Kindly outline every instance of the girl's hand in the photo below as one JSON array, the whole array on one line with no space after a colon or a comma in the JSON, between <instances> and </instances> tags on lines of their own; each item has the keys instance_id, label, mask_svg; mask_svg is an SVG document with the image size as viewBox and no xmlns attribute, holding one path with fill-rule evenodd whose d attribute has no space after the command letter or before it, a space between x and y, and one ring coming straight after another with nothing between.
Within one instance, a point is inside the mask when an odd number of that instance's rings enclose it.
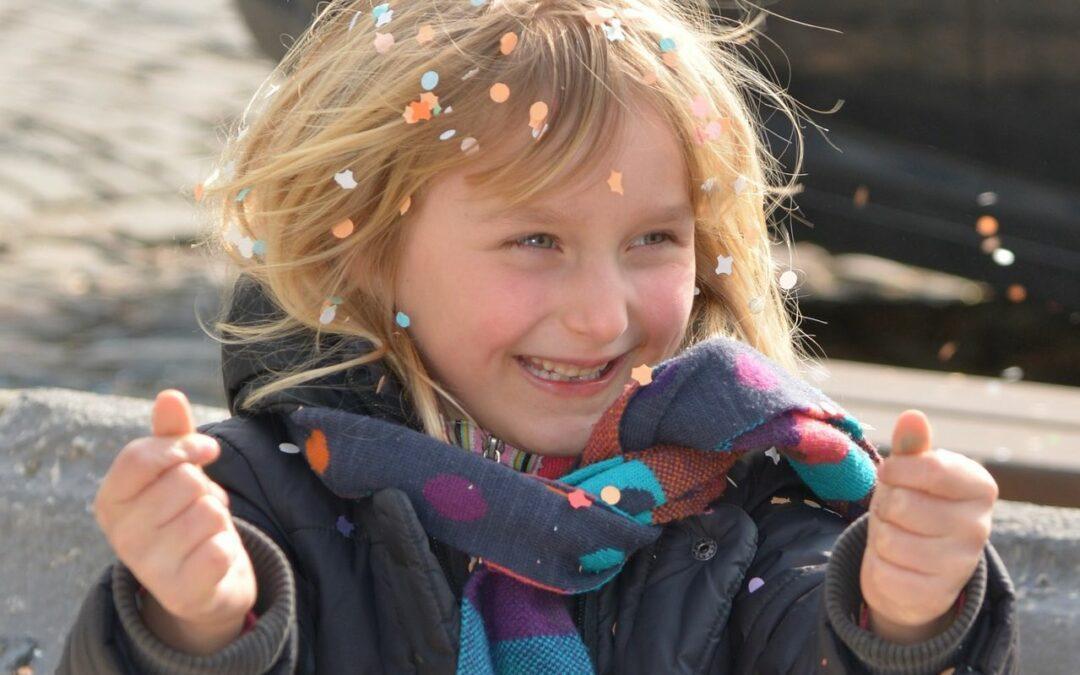
<instances>
[{"instance_id":1,"label":"girl's hand","mask_svg":"<svg viewBox=\"0 0 1080 675\"><path fill-rule=\"evenodd\" d=\"M869 612L871 630L886 639L903 644L920 642L944 631L953 619L952 606L977 567L991 532L992 510L999 491L996 482L981 464L959 454L941 449L931 449L931 430L926 416L919 410L908 410L901 414L894 429L892 451L878 469L878 483L870 505L867 545L861 568L860 584Z\"/></svg>"},{"instance_id":2,"label":"girl's hand","mask_svg":"<svg viewBox=\"0 0 1080 675\"><path fill-rule=\"evenodd\" d=\"M211 653L239 635L246 614L254 605L257 587L251 563L232 521L226 492L206 475L201 467L217 459L221 448L212 437L195 433L194 418L186 398L177 390L164 390L155 401L152 416L152 437L138 438L121 449L102 482L93 505L95 517L115 553L150 594L143 609L144 619L157 636L174 648L193 653Z\"/></svg>"}]
</instances>

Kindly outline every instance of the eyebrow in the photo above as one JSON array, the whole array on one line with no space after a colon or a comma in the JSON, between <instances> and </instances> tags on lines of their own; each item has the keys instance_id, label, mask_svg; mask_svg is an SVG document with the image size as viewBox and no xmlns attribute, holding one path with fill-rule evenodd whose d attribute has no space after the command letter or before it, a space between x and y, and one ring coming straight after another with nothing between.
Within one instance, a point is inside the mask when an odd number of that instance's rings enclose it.
<instances>
[{"instance_id":1,"label":"eyebrow","mask_svg":"<svg viewBox=\"0 0 1080 675\"><path fill-rule=\"evenodd\" d=\"M482 217L486 219L499 219L515 224L527 223L540 225L557 226L564 226L569 224L573 218L557 209L546 206L536 206L525 205L517 207L496 208L483 212ZM661 207L652 212L639 217L635 225L650 223L671 223L693 217L693 211L691 205L686 203L680 203Z\"/></svg>"}]
</instances>

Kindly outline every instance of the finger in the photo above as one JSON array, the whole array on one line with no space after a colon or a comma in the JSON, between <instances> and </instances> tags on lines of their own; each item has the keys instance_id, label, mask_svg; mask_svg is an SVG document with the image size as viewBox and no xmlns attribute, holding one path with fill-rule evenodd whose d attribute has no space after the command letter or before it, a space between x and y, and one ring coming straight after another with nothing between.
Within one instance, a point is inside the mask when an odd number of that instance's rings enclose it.
<instances>
[{"instance_id":1,"label":"finger","mask_svg":"<svg viewBox=\"0 0 1080 675\"><path fill-rule=\"evenodd\" d=\"M993 509L988 509L983 502L971 500L959 501L943 499L922 491L879 483L871 502L871 509L878 518L915 534L933 537L951 537L959 541L967 541L981 548L989 537Z\"/></svg>"},{"instance_id":2,"label":"finger","mask_svg":"<svg viewBox=\"0 0 1080 675\"><path fill-rule=\"evenodd\" d=\"M895 619L914 624L924 623L929 617L940 616L952 603L951 587L943 580L930 577L893 564L875 555L867 555L860 577L860 583L868 603L891 607L899 613Z\"/></svg>"},{"instance_id":3,"label":"finger","mask_svg":"<svg viewBox=\"0 0 1080 675\"><path fill-rule=\"evenodd\" d=\"M217 496L212 487L213 483L198 466L187 462L181 462L165 472L153 483L135 498L126 503L122 514L118 519L114 527L138 527L156 529L161 528L185 511L187 507L197 499L208 494Z\"/></svg>"},{"instance_id":4,"label":"finger","mask_svg":"<svg viewBox=\"0 0 1080 675\"><path fill-rule=\"evenodd\" d=\"M900 414L894 427L890 455L911 455L929 451L932 447L930 422L922 411L914 409L909 409Z\"/></svg>"},{"instance_id":5,"label":"finger","mask_svg":"<svg viewBox=\"0 0 1080 675\"><path fill-rule=\"evenodd\" d=\"M868 535L868 547L880 558L894 565L910 572L928 577L943 577L953 581L969 577L973 559L977 564L977 557L972 550L948 538L930 537L914 534L880 519L876 519L871 528L874 532L872 537Z\"/></svg>"},{"instance_id":6,"label":"finger","mask_svg":"<svg viewBox=\"0 0 1080 675\"><path fill-rule=\"evenodd\" d=\"M167 571L175 581L185 560L202 542L219 533L230 530L232 526L231 516L216 497L209 495L204 495L193 502L180 514L164 526L158 529L158 545L146 555L153 560L156 568Z\"/></svg>"},{"instance_id":7,"label":"finger","mask_svg":"<svg viewBox=\"0 0 1080 675\"><path fill-rule=\"evenodd\" d=\"M205 604L209 596L213 594L218 584L227 577L235 565L239 556L246 554L237 534L227 531L214 534L197 545L181 563L177 579L185 588L202 589L202 595L192 595L192 601Z\"/></svg>"},{"instance_id":8,"label":"finger","mask_svg":"<svg viewBox=\"0 0 1080 675\"><path fill-rule=\"evenodd\" d=\"M190 434L170 441L164 438L145 437L132 442L120 452L103 479L99 490L100 504L107 508L112 504L119 504L132 500L164 473L181 462L189 462L200 465L212 462L220 454L220 446L214 438L200 434Z\"/></svg>"},{"instance_id":9,"label":"finger","mask_svg":"<svg viewBox=\"0 0 1080 675\"><path fill-rule=\"evenodd\" d=\"M998 491L996 482L986 469L977 462L961 454L940 448L916 455L889 456L878 468L878 481L889 485L922 491L944 499L957 500L973 500L992 503L997 497Z\"/></svg>"},{"instance_id":10,"label":"finger","mask_svg":"<svg viewBox=\"0 0 1080 675\"><path fill-rule=\"evenodd\" d=\"M196 432L194 416L187 398L181 391L174 389L167 389L158 393L152 410L151 433L155 436L181 436Z\"/></svg>"}]
</instances>

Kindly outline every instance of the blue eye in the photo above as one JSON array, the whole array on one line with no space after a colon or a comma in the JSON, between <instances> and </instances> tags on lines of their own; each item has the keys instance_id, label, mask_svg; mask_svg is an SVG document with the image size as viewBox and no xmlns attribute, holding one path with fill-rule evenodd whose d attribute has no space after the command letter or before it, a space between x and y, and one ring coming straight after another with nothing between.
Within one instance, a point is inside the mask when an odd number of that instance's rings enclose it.
<instances>
[{"instance_id":1,"label":"blue eye","mask_svg":"<svg viewBox=\"0 0 1080 675\"><path fill-rule=\"evenodd\" d=\"M555 241L554 237L545 233L534 233L518 239L511 242L512 246L520 248L538 248L542 250L548 249L548 247L542 246L534 246L524 243L530 240L537 239L545 239ZM676 241L675 237L672 233L665 231L657 231L642 236L638 240L657 235L663 238L655 243L662 243L665 241Z\"/></svg>"}]
</instances>

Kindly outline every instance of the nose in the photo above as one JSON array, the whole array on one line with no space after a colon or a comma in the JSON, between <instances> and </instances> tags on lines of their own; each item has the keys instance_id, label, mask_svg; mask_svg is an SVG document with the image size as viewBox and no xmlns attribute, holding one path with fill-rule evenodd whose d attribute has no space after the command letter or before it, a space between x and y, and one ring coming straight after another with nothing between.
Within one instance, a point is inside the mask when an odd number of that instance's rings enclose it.
<instances>
[{"instance_id":1,"label":"nose","mask_svg":"<svg viewBox=\"0 0 1080 675\"><path fill-rule=\"evenodd\" d=\"M563 322L567 330L598 348L613 343L627 330L629 322L628 304L631 299L627 284L617 264L592 263L579 266L577 272L569 276L563 294Z\"/></svg>"}]
</instances>

